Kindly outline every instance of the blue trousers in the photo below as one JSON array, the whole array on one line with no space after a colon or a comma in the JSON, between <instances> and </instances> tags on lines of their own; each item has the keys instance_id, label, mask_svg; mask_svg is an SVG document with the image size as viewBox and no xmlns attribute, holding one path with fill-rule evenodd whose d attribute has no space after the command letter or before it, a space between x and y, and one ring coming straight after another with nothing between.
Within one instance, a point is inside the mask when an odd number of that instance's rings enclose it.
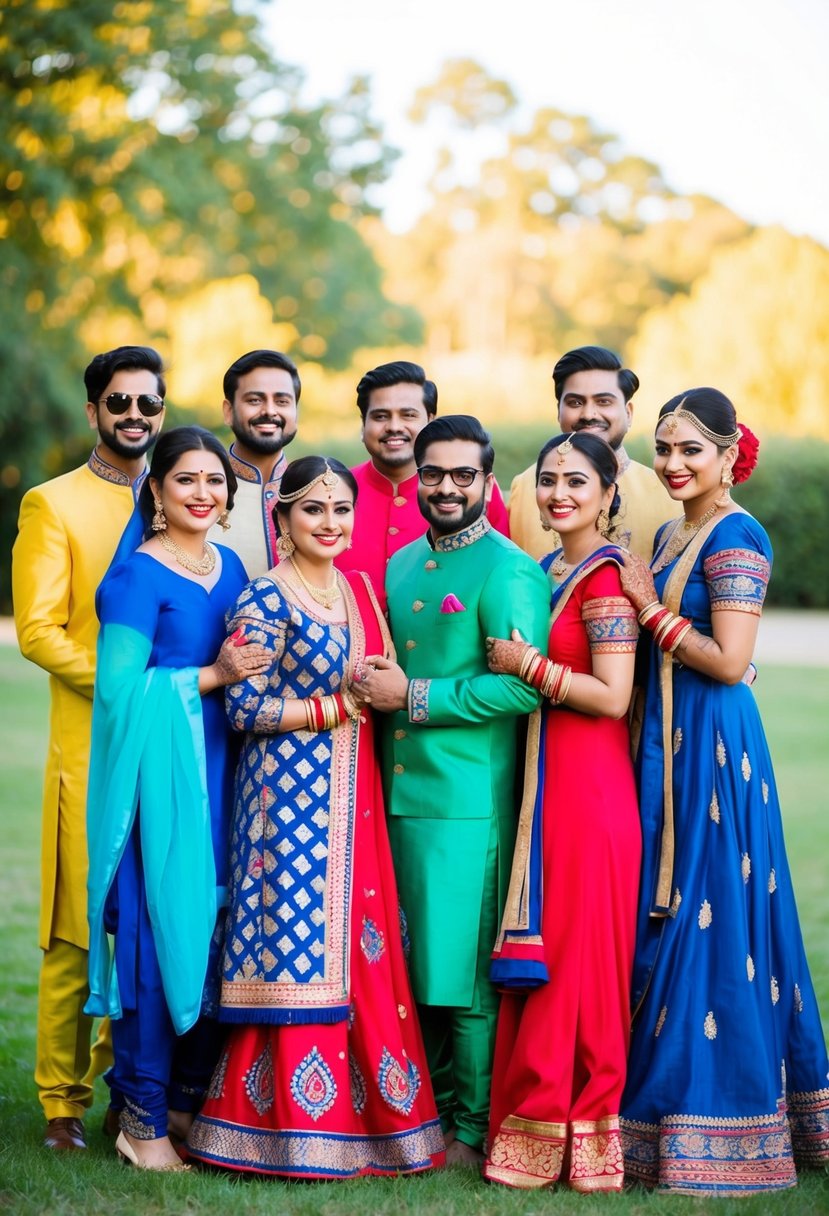
<instances>
[{"instance_id":1,"label":"blue trousers","mask_svg":"<svg viewBox=\"0 0 829 1216\"><path fill-rule=\"evenodd\" d=\"M150 922L143 879L139 834L136 825L126 848L107 905L107 929L115 934L115 956L123 1016L112 1021L113 1066L106 1077L112 1091L112 1105L119 1109L122 1128L138 1139L151 1139L167 1135L168 1110L196 1111L200 1106L219 1054L224 1032L213 1018L201 1017L194 1027L181 1037L176 1034L168 1011Z\"/></svg>"}]
</instances>

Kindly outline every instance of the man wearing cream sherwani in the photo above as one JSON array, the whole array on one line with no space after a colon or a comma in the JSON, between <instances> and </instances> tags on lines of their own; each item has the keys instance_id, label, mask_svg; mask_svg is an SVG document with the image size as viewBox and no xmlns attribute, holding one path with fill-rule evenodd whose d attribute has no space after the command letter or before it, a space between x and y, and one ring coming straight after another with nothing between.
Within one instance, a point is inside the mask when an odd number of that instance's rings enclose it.
<instances>
[{"instance_id":1,"label":"man wearing cream sherwani","mask_svg":"<svg viewBox=\"0 0 829 1216\"><path fill-rule=\"evenodd\" d=\"M47 1123L44 1145L51 1149L85 1149L83 1117L92 1102L92 1079L112 1060L107 1036L102 1036L90 1052L91 1018L82 1013L87 994L87 893L86 800L97 633L95 594L129 518L146 471L146 453L157 438L163 419L165 387L160 356L148 347L121 347L95 357L85 371L86 414L99 439L86 465L30 490L22 500L12 573L15 620L22 655L50 673L50 738L46 764L43 809L39 943L44 952L39 987L35 1079Z\"/></svg>"}]
</instances>

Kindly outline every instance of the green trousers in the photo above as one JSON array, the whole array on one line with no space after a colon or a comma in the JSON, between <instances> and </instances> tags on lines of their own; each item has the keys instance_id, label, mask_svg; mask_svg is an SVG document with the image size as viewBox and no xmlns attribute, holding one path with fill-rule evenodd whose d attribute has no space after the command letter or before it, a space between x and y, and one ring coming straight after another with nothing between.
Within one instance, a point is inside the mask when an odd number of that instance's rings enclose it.
<instances>
[{"instance_id":1,"label":"green trousers","mask_svg":"<svg viewBox=\"0 0 829 1216\"><path fill-rule=\"evenodd\" d=\"M498 841L494 823L487 852L484 890L492 896L483 900L479 924L477 965L472 1001L468 1007L419 1005L418 1009L436 1102L444 1132L454 1129L458 1139L476 1150L482 1148L488 1129L491 1079L499 996L488 978L490 955L499 926L498 889Z\"/></svg>"}]
</instances>

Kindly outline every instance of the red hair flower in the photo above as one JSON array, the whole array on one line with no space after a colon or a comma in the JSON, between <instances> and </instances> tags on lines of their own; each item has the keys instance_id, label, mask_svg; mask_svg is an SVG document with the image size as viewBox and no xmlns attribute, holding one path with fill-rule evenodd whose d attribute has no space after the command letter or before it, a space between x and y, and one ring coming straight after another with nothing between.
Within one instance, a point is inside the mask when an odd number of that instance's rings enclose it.
<instances>
[{"instance_id":1,"label":"red hair flower","mask_svg":"<svg viewBox=\"0 0 829 1216\"><path fill-rule=\"evenodd\" d=\"M741 434L738 444L738 454L732 468L733 483L738 484L748 479L757 464L759 445L759 441L752 431L742 423L738 423L738 428Z\"/></svg>"}]
</instances>

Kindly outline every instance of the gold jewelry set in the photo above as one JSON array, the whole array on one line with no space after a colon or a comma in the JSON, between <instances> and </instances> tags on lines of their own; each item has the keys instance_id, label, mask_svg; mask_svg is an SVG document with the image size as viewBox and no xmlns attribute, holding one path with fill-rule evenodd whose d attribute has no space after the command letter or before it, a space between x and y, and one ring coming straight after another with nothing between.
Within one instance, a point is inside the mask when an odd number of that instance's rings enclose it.
<instances>
[{"instance_id":1,"label":"gold jewelry set","mask_svg":"<svg viewBox=\"0 0 829 1216\"><path fill-rule=\"evenodd\" d=\"M668 539L658 553L651 567L654 573L659 572L670 564L678 554L684 550L690 542L695 534L711 520L723 504L718 499L697 521L677 520Z\"/></svg>"},{"instance_id":2,"label":"gold jewelry set","mask_svg":"<svg viewBox=\"0 0 829 1216\"><path fill-rule=\"evenodd\" d=\"M173 540L167 533L168 524L161 500L154 497L154 513L151 523L151 529L165 550L173 555L177 563L190 572L205 577L214 571L216 563L216 553L206 541L202 558L195 558ZM230 528L228 512L226 508L219 516L217 522L224 532Z\"/></svg>"},{"instance_id":3,"label":"gold jewelry set","mask_svg":"<svg viewBox=\"0 0 829 1216\"><path fill-rule=\"evenodd\" d=\"M166 531L158 531L156 535L163 548L173 556L178 564L190 572L202 576L206 576L212 573L216 564L216 555L212 546L206 544L202 558L194 557L168 535Z\"/></svg>"},{"instance_id":4,"label":"gold jewelry set","mask_svg":"<svg viewBox=\"0 0 829 1216\"><path fill-rule=\"evenodd\" d=\"M341 591L337 579L336 571L334 571L334 584L330 587L319 587L309 582L302 573L295 561L291 558L291 568L308 594L319 604L330 611L341 595Z\"/></svg>"},{"instance_id":5,"label":"gold jewelry set","mask_svg":"<svg viewBox=\"0 0 829 1216\"><path fill-rule=\"evenodd\" d=\"M729 435L720 435L714 432L704 425L694 413L683 408L685 397L676 409L660 417L657 422L657 426L664 424L670 433L675 432L683 419L688 422L719 448L727 448L740 441L741 433L739 429Z\"/></svg>"}]
</instances>

